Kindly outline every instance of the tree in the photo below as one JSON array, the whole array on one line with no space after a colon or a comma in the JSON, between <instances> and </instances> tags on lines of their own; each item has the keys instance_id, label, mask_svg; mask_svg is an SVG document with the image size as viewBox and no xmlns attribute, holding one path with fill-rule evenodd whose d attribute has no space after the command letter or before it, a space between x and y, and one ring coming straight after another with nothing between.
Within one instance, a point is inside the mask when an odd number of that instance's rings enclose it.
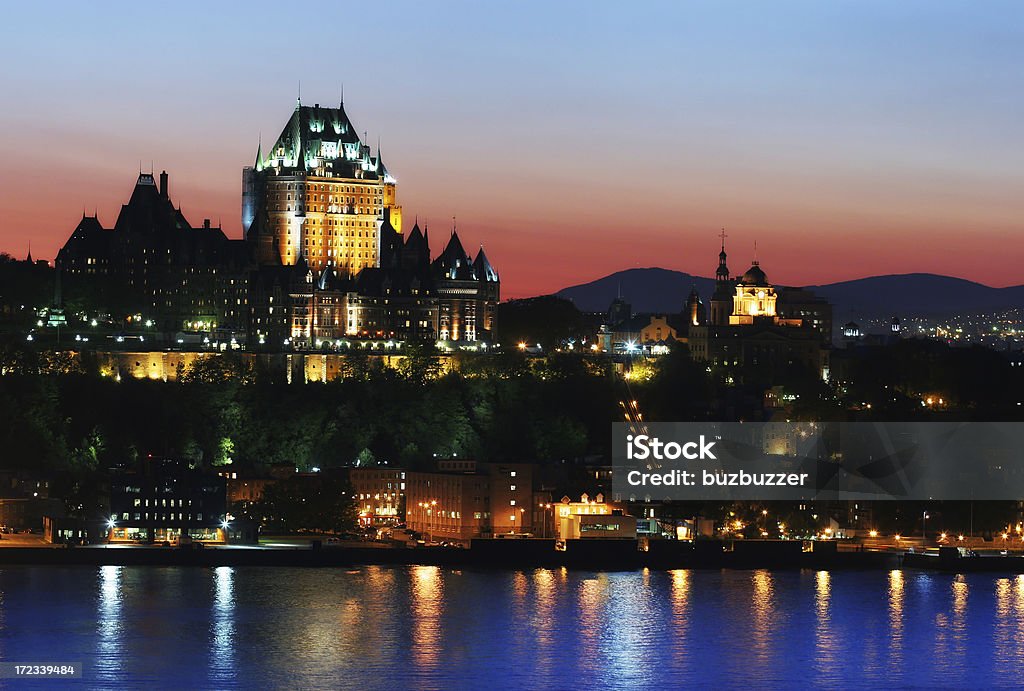
<instances>
[{"instance_id":1,"label":"tree","mask_svg":"<svg viewBox=\"0 0 1024 691\"><path fill-rule=\"evenodd\" d=\"M570 340L580 340L587 332L582 314L571 301L552 295L509 301L500 304L498 308L498 318L503 342L508 347L520 343L541 344L543 348L551 350Z\"/></svg>"},{"instance_id":2,"label":"tree","mask_svg":"<svg viewBox=\"0 0 1024 691\"><path fill-rule=\"evenodd\" d=\"M266 486L261 500L254 505L251 514L257 516L268 530L290 532L304 530L322 532L345 532L354 530L358 523L358 508L351 486L345 472L318 474L314 476L294 476Z\"/></svg>"},{"instance_id":3,"label":"tree","mask_svg":"<svg viewBox=\"0 0 1024 691\"><path fill-rule=\"evenodd\" d=\"M197 358L185 371L181 377L182 381L186 383L200 382L210 384L217 384L231 381L235 381L241 384L250 384L254 382L255 376L253 366L249 361L234 353L208 355Z\"/></svg>"},{"instance_id":4,"label":"tree","mask_svg":"<svg viewBox=\"0 0 1024 691\"><path fill-rule=\"evenodd\" d=\"M403 347L404 358L400 361L397 367L400 376L411 383L422 385L437 378L442 370L436 347L433 342L408 342Z\"/></svg>"}]
</instances>

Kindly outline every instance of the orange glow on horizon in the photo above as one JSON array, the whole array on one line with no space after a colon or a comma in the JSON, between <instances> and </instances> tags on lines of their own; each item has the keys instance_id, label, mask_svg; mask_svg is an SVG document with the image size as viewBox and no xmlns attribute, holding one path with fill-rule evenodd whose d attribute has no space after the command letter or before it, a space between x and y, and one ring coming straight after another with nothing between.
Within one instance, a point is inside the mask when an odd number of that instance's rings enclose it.
<instances>
[{"instance_id":1,"label":"orange glow on horizon","mask_svg":"<svg viewBox=\"0 0 1024 691\"><path fill-rule=\"evenodd\" d=\"M457 211L460 236L471 253L482 244L501 275L503 300L545 294L627 269L657 266L710 278L717 263L717 229L727 226L730 269L741 273L753 257L753 243L757 241L760 262L772 282L785 285L813 285L893 273L927 272L959 277L998 287L1020 284L1017 219L1008 218L1010 209L995 209L987 217L969 216L974 210L913 208L893 205L855 213L837 203L833 210L802 206L799 191L791 191L788 206L781 200L768 205L751 194L751 201L698 206L691 200L663 197L638 217L633 210L612 208L597 214L585 180L560 206L535 190L534 184L496 178L472 184L414 170L399 176L399 200L410 220L415 216L432 231L432 253L438 255L450 230L452 211ZM84 166L69 166L64 172L29 174L4 180L10 193L4 211L7 221L0 233L0 250L23 258L31 241L33 256L52 260L83 214L97 211L104 226L112 226L135 181L134 166L114 171L109 165L92 173ZM239 216L241 163L201 170L184 153L154 167L169 170L171 197L193 225L200 225L205 217L222 226L229 237L242 237ZM482 194L474 198L464 188L474 188Z\"/></svg>"}]
</instances>

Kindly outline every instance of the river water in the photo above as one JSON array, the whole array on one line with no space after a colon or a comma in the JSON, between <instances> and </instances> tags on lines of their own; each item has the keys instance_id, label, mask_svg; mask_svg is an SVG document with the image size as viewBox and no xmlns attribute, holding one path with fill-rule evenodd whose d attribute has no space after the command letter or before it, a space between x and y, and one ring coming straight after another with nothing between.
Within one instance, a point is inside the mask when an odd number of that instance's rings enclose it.
<instances>
[{"instance_id":1,"label":"river water","mask_svg":"<svg viewBox=\"0 0 1024 691\"><path fill-rule=\"evenodd\" d=\"M563 570L495 571L373 566L350 569L135 567L15 567L0 569L0 661L83 663L83 678L71 685L86 688L634 688L683 685L782 687L805 686L1012 686L1024 682L1024 576L953 575L903 571L643 571L601 573Z\"/></svg>"}]
</instances>

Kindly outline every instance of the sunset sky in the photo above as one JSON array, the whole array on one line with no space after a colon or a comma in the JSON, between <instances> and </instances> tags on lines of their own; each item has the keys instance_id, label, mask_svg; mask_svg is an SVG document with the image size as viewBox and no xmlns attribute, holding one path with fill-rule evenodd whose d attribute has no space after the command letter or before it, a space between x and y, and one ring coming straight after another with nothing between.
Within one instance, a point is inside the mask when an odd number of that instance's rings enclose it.
<instances>
[{"instance_id":1,"label":"sunset sky","mask_svg":"<svg viewBox=\"0 0 1024 691\"><path fill-rule=\"evenodd\" d=\"M346 111L375 147L378 135L406 217L428 222L436 254L455 214L467 250L483 244L502 277L503 298L541 294L630 267L658 266L712 276L721 226L727 228L731 269L743 271L757 241L759 259L773 281L796 285L917 271L954 275L998 286L1024 283L1024 9L1020 2L714 2L676 3L285 3L22 3L5 5L0 34L0 117L5 163L0 169L0 250L52 259L86 209L111 226L141 166L169 171L171 194L193 224L220 219L230 237L240 237L241 168L252 163L260 133L265 143L276 138L294 107L299 81L303 103L337 104L344 83Z\"/></svg>"}]
</instances>

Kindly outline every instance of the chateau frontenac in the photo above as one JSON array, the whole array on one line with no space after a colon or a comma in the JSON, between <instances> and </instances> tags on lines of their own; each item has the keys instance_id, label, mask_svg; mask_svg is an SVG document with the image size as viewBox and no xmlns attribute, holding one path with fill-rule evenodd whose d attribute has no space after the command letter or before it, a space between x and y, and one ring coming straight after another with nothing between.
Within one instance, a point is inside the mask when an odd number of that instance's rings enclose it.
<instances>
[{"instance_id":1,"label":"chateau frontenac","mask_svg":"<svg viewBox=\"0 0 1024 691\"><path fill-rule=\"evenodd\" d=\"M343 107L305 106L298 102L280 136L265 152L259 142L254 164L242 171L242 239L230 239L208 220L194 227L171 199L168 174L140 173L133 191L112 228L105 228L96 215L83 217L55 261L65 299L82 301L116 314L137 314L154 323L158 331L257 347L330 348L362 341L437 341L444 347L468 347L495 342L496 310L500 297L500 279L482 247L471 257L454 227L445 230L445 248L432 259L428 228L417 223L404 235L395 179L384 165L379 145L375 153L359 136Z\"/></svg>"}]
</instances>

